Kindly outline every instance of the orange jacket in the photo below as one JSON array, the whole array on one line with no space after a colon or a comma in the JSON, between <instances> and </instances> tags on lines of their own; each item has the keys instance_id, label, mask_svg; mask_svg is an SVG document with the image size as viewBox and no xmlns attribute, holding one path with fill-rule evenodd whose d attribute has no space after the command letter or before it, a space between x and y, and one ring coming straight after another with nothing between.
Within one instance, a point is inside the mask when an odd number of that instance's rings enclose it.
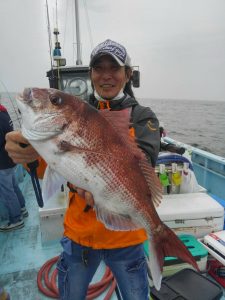
<instances>
[{"instance_id":1,"label":"orange jacket","mask_svg":"<svg viewBox=\"0 0 225 300\"><path fill-rule=\"evenodd\" d=\"M86 207L86 201L80 197L77 193L70 193L70 199L69 206L66 212L64 220L64 235L76 242L82 245L94 248L95 249L113 249L118 248L125 247L138 244L143 242L148 238L144 229L132 231L113 231L106 229L104 225L96 219L96 215L94 210L90 209L88 212L84 212L84 208Z\"/></svg>"}]
</instances>

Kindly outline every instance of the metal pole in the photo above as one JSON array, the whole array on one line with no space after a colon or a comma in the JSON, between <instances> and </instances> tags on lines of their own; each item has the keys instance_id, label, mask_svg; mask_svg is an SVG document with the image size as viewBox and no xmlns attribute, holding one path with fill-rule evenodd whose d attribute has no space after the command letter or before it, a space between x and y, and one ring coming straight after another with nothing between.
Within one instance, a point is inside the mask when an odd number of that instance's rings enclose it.
<instances>
[{"instance_id":1,"label":"metal pole","mask_svg":"<svg viewBox=\"0 0 225 300\"><path fill-rule=\"evenodd\" d=\"M77 56L76 65L82 65L81 54L81 49L80 36L79 19L79 11L78 0L75 0L75 13L76 29L76 33L77 49Z\"/></svg>"}]
</instances>

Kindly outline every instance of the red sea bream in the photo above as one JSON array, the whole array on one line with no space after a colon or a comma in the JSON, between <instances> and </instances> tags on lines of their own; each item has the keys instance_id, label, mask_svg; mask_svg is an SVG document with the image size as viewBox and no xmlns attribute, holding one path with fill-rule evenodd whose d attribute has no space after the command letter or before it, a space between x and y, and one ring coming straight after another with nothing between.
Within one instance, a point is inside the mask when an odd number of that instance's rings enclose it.
<instances>
[{"instance_id":1,"label":"red sea bream","mask_svg":"<svg viewBox=\"0 0 225 300\"><path fill-rule=\"evenodd\" d=\"M52 89L44 89L33 88L25 89L23 94L17 100L22 116L22 133L45 160L48 165L43 181L43 197L47 199L64 180L92 193L95 201L94 207L98 219L109 229L127 231L145 227L149 240L149 266L155 287L159 289L161 284L164 256L176 256L198 269L196 262L187 249L172 231L160 219L154 206L160 203L162 196L162 189L154 170L149 164L144 154L133 139L129 135L129 128L130 110L114 111L105 110L99 111L74 96Z\"/></svg>"}]
</instances>

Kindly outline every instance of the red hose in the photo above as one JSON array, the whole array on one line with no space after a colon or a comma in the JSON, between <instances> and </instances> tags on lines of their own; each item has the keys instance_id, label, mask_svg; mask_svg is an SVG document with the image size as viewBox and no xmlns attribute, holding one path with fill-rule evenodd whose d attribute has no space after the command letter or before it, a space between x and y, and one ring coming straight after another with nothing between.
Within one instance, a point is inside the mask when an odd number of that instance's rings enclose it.
<instances>
[{"instance_id":1,"label":"red hose","mask_svg":"<svg viewBox=\"0 0 225 300\"><path fill-rule=\"evenodd\" d=\"M58 297L59 299L59 294L56 282L57 274L58 272L56 268L53 271L53 266L55 265L58 260L58 256L55 257L47 261L41 268L38 273L37 278L37 282L38 288L42 293L48 297L57 299ZM109 286L111 283L111 285L104 299L105 300L110 300L112 295L115 290L116 286L116 281L112 273L108 267L106 267L106 269L105 273L100 281L94 284L90 284L88 290L86 300L90 300L94 299L104 292Z\"/></svg>"},{"instance_id":2,"label":"red hose","mask_svg":"<svg viewBox=\"0 0 225 300\"><path fill-rule=\"evenodd\" d=\"M39 271L37 277L37 284L40 291L45 295L51 298L59 298L59 294L57 289L52 288L52 285L51 288L48 288L49 284L48 285L49 281L48 279L46 283L45 280L45 274L49 275L48 274L46 271L49 266L52 266L57 262L58 258L59 257L55 257L51 259L44 264Z\"/></svg>"}]
</instances>

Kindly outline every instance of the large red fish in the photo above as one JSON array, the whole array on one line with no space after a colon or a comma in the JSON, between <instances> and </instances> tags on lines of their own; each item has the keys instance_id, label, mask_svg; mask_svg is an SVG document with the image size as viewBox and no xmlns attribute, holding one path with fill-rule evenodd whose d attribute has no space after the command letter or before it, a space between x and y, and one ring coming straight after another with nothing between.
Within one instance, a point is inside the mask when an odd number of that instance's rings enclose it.
<instances>
[{"instance_id":1,"label":"large red fish","mask_svg":"<svg viewBox=\"0 0 225 300\"><path fill-rule=\"evenodd\" d=\"M129 109L120 111L97 110L74 96L52 89L44 89L33 88L25 89L23 95L17 99L18 105L22 115L22 133L49 165L44 178L43 197L48 197L62 182L62 178L81 188L91 192L94 196L95 204L94 208L98 219L110 230L123 231L134 230L138 228L145 228L150 241L149 252L149 265L155 288L160 289L164 256L175 256L191 264L198 269L195 259L172 231L160 219L154 207L160 203L162 195L162 189L153 169L149 164L144 154L129 135L129 125L130 113Z\"/></svg>"}]
</instances>

